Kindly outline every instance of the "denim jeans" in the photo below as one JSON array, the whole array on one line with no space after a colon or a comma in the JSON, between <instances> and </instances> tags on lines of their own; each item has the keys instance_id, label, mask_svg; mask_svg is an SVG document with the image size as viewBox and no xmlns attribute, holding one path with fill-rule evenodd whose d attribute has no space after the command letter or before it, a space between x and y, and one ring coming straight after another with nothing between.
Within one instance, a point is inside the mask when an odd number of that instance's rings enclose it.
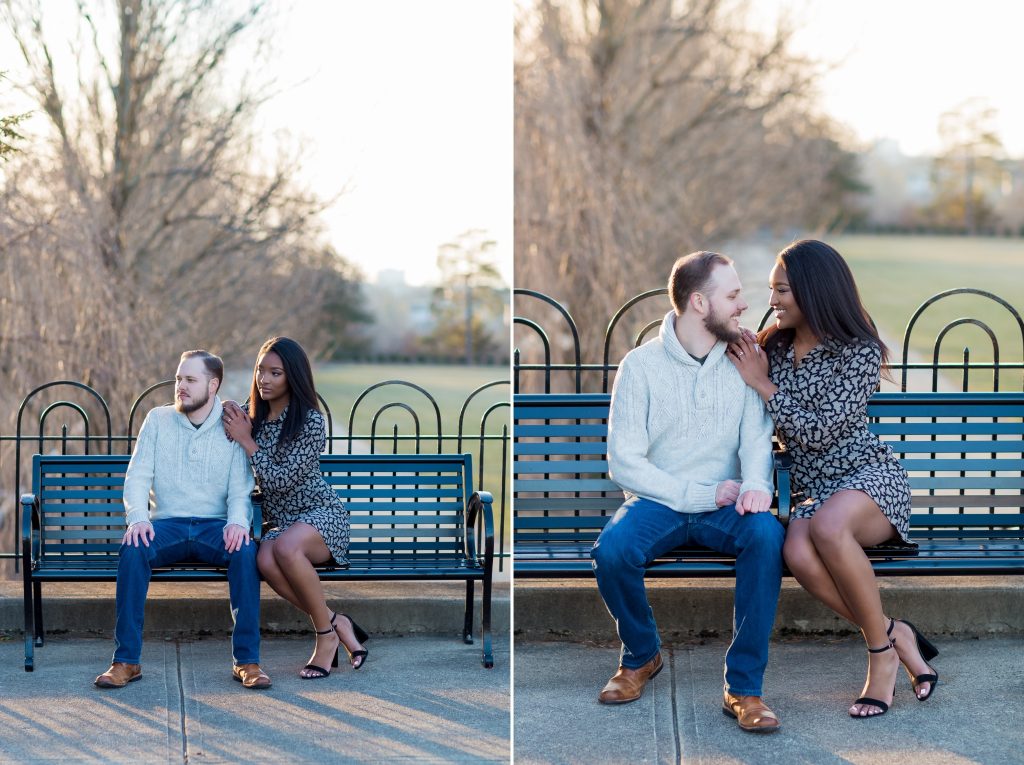
<instances>
[{"instance_id":1,"label":"denim jeans","mask_svg":"<svg viewBox=\"0 0 1024 765\"><path fill-rule=\"evenodd\" d=\"M733 639L725 658L725 688L735 695L761 695L763 676L767 664L769 643L781 584L783 528L771 512L739 515L733 505L702 513L680 513L652 500L635 497L623 504L604 528L591 552L599 590L610 613L615 620L622 647L620 662L626 668L636 669L652 659L660 651L660 639L644 585L645 566L678 545L695 544L736 556L736 582L734 606Z\"/></svg>"},{"instance_id":2,"label":"denim jeans","mask_svg":"<svg viewBox=\"0 0 1024 765\"><path fill-rule=\"evenodd\" d=\"M234 624L232 638L233 660L235 664L259 663L259 637L260 580L256 562L256 544L252 542L231 553L226 552L223 537L226 520L202 518L173 518L153 521L155 535L147 547L140 542L138 548L124 543L120 550L116 590L115 662L141 664L141 657L144 610L152 569L183 561L199 561L227 568L231 613Z\"/></svg>"}]
</instances>

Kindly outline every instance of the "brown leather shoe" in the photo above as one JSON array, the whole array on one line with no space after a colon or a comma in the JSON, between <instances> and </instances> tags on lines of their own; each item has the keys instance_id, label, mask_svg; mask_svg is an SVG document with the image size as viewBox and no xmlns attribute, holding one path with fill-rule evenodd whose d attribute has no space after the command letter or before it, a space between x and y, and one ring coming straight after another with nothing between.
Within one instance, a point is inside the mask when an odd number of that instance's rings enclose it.
<instances>
[{"instance_id":1,"label":"brown leather shoe","mask_svg":"<svg viewBox=\"0 0 1024 765\"><path fill-rule=\"evenodd\" d=\"M767 707L759 696L738 696L725 692L723 702L723 713L736 719L741 729L752 732L772 732L780 729L780 722L774 713Z\"/></svg>"},{"instance_id":2,"label":"brown leather shoe","mask_svg":"<svg viewBox=\"0 0 1024 765\"><path fill-rule=\"evenodd\" d=\"M649 661L637 669L630 669L620 666L616 672L599 694L599 702L606 704L619 704L628 703L639 699L647 682L655 677L663 668L663 661L659 652Z\"/></svg>"},{"instance_id":3,"label":"brown leather shoe","mask_svg":"<svg viewBox=\"0 0 1024 765\"><path fill-rule=\"evenodd\" d=\"M258 663L247 663L249 664L234 665L232 671L233 678L242 683L244 687L257 690L267 689L271 687L271 681L269 677L260 667Z\"/></svg>"},{"instance_id":4,"label":"brown leather shoe","mask_svg":"<svg viewBox=\"0 0 1024 765\"><path fill-rule=\"evenodd\" d=\"M137 664L128 664L121 662L114 662L108 670L96 678L94 683L97 687L104 688L119 688L124 687L127 683L135 681L141 678L141 665Z\"/></svg>"}]
</instances>

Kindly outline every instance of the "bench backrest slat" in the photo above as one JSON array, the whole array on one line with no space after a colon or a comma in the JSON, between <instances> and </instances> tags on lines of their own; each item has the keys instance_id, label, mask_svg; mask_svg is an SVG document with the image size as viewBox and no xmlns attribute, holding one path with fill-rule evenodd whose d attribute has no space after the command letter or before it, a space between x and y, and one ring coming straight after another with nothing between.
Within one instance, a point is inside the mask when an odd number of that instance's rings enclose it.
<instances>
[{"instance_id":1,"label":"bench backrest slat","mask_svg":"<svg viewBox=\"0 0 1024 765\"><path fill-rule=\"evenodd\" d=\"M465 541L463 513L472 489L472 467L470 455L322 455L320 468L350 512L352 551L362 556L384 555L393 558L449 558L462 552ZM79 561L98 566L103 558L116 559L124 529L123 482L129 459L128 455L35 455L33 462L33 484L41 511L40 548L41 560Z\"/></svg>"},{"instance_id":2,"label":"bench backrest slat","mask_svg":"<svg viewBox=\"0 0 1024 765\"><path fill-rule=\"evenodd\" d=\"M908 472L913 495L911 525L915 537L938 539L1024 539L1024 393L878 393L868 402L869 427L892 448ZM605 394L518 394L514 401L513 458L515 535L518 544L593 540L624 499L621 491L607 476L606 442L609 396Z\"/></svg>"}]
</instances>

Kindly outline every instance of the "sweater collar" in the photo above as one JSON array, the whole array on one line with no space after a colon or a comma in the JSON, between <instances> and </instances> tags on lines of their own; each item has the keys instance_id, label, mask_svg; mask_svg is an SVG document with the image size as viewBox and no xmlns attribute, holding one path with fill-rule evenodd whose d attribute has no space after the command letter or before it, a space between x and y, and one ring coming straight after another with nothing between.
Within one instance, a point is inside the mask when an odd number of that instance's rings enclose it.
<instances>
[{"instance_id":1,"label":"sweater collar","mask_svg":"<svg viewBox=\"0 0 1024 765\"><path fill-rule=\"evenodd\" d=\"M723 340L716 341L702 364L685 350L679 341L675 331L675 310L667 312L662 324L659 333L663 346L670 357L683 364L692 367L700 368L705 366L709 368L724 355L727 345Z\"/></svg>"}]
</instances>

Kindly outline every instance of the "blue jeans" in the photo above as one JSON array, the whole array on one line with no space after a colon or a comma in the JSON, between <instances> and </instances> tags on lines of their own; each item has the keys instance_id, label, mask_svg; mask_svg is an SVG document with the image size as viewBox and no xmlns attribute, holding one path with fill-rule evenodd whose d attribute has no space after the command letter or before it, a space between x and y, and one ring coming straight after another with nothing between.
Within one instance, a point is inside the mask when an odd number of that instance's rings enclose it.
<instances>
[{"instance_id":1,"label":"blue jeans","mask_svg":"<svg viewBox=\"0 0 1024 765\"><path fill-rule=\"evenodd\" d=\"M615 620L622 647L620 662L626 668L636 669L651 660L660 651L660 641L652 610L647 599L644 583L645 566L664 553L680 545L695 544L736 556L733 639L725 658L725 687L735 695L761 695L763 676L767 664L769 643L781 584L783 528L771 512L739 515L733 505L702 513L679 513L659 503L635 496L622 505L603 530L591 552L599 590L610 613Z\"/></svg>"},{"instance_id":2,"label":"blue jeans","mask_svg":"<svg viewBox=\"0 0 1024 765\"><path fill-rule=\"evenodd\" d=\"M233 660L235 664L258 663L260 639L259 620L260 598L260 581L256 561L256 544L252 542L231 553L226 552L223 537L226 520L201 518L173 518L153 521L155 536L147 546L123 544L120 551L116 589L116 614L114 662L141 664L141 657L144 610L152 569L183 561L199 561L227 568L231 612L234 625L232 636Z\"/></svg>"}]
</instances>

